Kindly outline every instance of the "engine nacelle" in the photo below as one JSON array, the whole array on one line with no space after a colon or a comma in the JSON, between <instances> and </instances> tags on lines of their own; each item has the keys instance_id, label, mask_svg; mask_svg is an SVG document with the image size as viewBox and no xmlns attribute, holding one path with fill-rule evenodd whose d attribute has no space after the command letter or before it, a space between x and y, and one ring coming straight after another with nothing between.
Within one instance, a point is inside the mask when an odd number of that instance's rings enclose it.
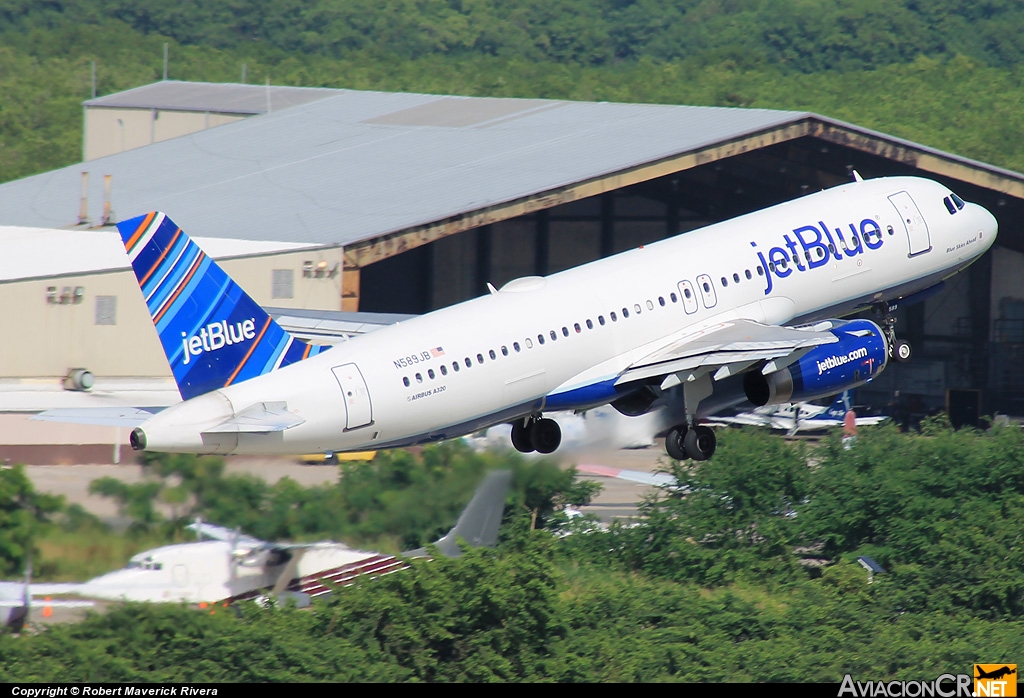
<instances>
[{"instance_id":1,"label":"engine nacelle","mask_svg":"<svg viewBox=\"0 0 1024 698\"><path fill-rule=\"evenodd\" d=\"M885 367L888 357L888 349L884 335L879 326L869 320L853 320L836 326L830 330L840 341L814 348L790 366L764 376L758 369L745 374L743 387L748 400L756 406L814 400L860 386L877 376Z\"/></svg>"}]
</instances>

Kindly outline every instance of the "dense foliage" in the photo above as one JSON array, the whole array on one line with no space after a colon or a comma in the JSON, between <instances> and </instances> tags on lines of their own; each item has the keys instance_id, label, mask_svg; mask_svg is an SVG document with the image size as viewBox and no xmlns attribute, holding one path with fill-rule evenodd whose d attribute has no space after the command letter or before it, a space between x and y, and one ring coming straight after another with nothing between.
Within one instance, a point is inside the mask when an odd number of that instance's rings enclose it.
<instances>
[{"instance_id":1,"label":"dense foliage","mask_svg":"<svg viewBox=\"0 0 1024 698\"><path fill-rule=\"evenodd\" d=\"M945 672L966 673L979 658L1014 661L1024 624L1024 435L1018 427L956 432L931 425L925 435L903 434L890 427L865 429L852 445L834 435L812 450L757 431L728 430L714 460L690 467L669 464L680 484L645 502L642 519L629 525L560 537L529 529L530 510L521 504L511 508L504 541L497 550L473 550L461 559L414 563L413 569L337 590L332 599L307 611L239 606L237 615L220 609L213 616L182 607L130 605L76 625L55 626L33 636L0 637L0 680L42 681L293 680L838 681L846 672L862 679L923 679ZM887 568L870 583L855 558L867 554ZM383 493L386 468L363 481L376 480ZM442 453L411 461L420 465Z\"/></svg>"},{"instance_id":2,"label":"dense foliage","mask_svg":"<svg viewBox=\"0 0 1024 698\"><path fill-rule=\"evenodd\" d=\"M104 95L161 79L164 42L169 44L171 79L225 82L248 82L468 95L756 107L813 111L1013 169L1024 170L1023 109L1024 8L1008 0L994 2L846 0L835 3L693 0L560 0L556 3L452 0L364 2L268 2L253 0L210 3L126 2L1 0L0 5L0 182L74 163L81 159L81 102L91 97L91 63L96 62L97 94Z\"/></svg>"}]
</instances>

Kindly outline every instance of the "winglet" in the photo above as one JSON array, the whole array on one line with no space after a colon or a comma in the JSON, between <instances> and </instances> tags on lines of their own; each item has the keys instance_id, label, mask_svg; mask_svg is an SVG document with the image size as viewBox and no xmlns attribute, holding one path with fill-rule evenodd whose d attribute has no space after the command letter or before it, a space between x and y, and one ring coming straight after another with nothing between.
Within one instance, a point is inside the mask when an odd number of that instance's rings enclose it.
<instances>
[{"instance_id":1,"label":"winglet","mask_svg":"<svg viewBox=\"0 0 1024 698\"><path fill-rule=\"evenodd\" d=\"M319 353L330 346L310 345L289 335L176 225L163 213L151 212L145 215L120 222L117 226L182 397L186 399L261 375Z\"/></svg>"},{"instance_id":2,"label":"winglet","mask_svg":"<svg viewBox=\"0 0 1024 698\"><path fill-rule=\"evenodd\" d=\"M508 470L491 471L477 489L472 499L463 511L454 527L444 536L434 543L446 557L458 557L462 554L457 544L457 538L461 538L472 547L492 547L497 543L498 531L503 513L505 500L512 478L512 472ZM428 555L424 548L402 553L407 557L424 557Z\"/></svg>"}]
</instances>

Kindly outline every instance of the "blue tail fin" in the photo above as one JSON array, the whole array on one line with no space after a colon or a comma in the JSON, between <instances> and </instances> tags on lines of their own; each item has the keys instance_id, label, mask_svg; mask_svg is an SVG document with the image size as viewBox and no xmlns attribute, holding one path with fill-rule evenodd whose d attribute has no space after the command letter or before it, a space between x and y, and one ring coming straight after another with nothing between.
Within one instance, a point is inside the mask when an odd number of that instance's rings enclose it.
<instances>
[{"instance_id":1,"label":"blue tail fin","mask_svg":"<svg viewBox=\"0 0 1024 698\"><path fill-rule=\"evenodd\" d=\"M179 228L164 213L152 212L143 216L120 222L117 226L182 397L186 399L261 375L319 353L330 347L311 345L288 334Z\"/></svg>"},{"instance_id":2,"label":"blue tail fin","mask_svg":"<svg viewBox=\"0 0 1024 698\"><path fill-rule=\"evenodd\" d=\"M826 411L821 416L821 418L827 418L843 420L850 407L850 396L849 391L845 391L836 397L836 398Z\"/></svg>"}]
</instances>

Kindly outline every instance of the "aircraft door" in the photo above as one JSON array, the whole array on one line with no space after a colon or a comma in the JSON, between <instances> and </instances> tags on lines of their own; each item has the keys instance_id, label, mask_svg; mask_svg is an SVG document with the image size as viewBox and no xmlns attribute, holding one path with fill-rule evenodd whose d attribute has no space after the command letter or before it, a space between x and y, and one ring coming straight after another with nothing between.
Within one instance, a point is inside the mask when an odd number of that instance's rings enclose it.
<instances>
[{"instance_id":1,"label":"aircraft door","mask_svg":"<svg viewBox=\"0 0 1024 698\"><path fill-rule=\"evenodd\" d=\"M346 431L364 427L373 423L371 402L364 378L355 364L349 363L332 369L342 391L346 408Z\"/></svg>"},{"instance_id":2,"label":"aircraft door","mask_svg":"<svg viewBox=\"0 0 1024 698\"><path fill-rule=\"evenodd\" d=\"M172 573L172 577L175 585L179 587L185 587L188 582L188 569L183 565L178 564L174 566Z\"/></svg>"},{"instance_id":3,"label":"aircraft door","mask_svg":"<svg viewBox=\"0 0 1024 698\"><path fill-rule=\"evenodd\" d=\"M699 275L697 278L697 284L699 288L704 306L709 309L714 307L717 303L717 299L712 280L709 275Z\"/></svg>"},{"instance_id":4,"label":"aircraft door","mask_svg":"<svg viewBox=\"0 0 1024 698\"><path fill-rule=\"evenodd\" d=\"M907 191L901 191L888 197L901 216L903 224L907 233L909 245L909 256L913 256L927 252L931 250L930 234L924 218L917 206Z\"/></svg>"},{"instance_id":5,"label":"aircraft door","mask_svg":"<svg viewBox=\"0 0 1024 698\"><path fill-rule=\"evenodd\" d=\"M678 288L685 312L688 314L694 314L698 309L697 298L696 293L691 282L684 280L678 283Z\"/></svg>"}]
</instances>

